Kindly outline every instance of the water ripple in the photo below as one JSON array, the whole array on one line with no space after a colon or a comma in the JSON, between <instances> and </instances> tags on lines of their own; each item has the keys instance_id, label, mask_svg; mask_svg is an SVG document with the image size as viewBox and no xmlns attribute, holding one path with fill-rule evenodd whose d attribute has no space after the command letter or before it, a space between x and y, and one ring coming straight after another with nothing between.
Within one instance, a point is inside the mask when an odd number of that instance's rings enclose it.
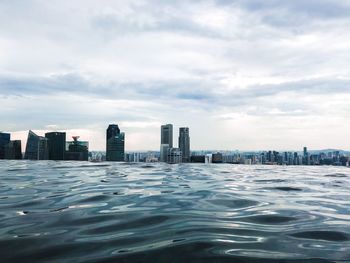
<instances>
[{"instance_id":1,"label":"water ripple","mask_svg":"<svg viewBox=\"0 0 350 263\"><path fill-rule=\"evenodd\" d=\"M350 262L350 183L346 178L350 177L350 169L343 167L297 167L188 164L175 165L153 164L62 162L0 161L0 256L3 262L188 262L270 262L274 263L297 262Z\"/></svg>"}]
</instances>

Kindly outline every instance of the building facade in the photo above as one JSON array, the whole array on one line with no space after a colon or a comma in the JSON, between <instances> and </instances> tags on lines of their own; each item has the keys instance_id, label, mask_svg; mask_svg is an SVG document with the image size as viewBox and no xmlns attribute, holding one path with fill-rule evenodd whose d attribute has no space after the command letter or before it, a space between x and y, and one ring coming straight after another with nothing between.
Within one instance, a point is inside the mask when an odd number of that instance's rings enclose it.
<instances>
[{"instance_id":1,"label":"building facade","mask_svg":"<svg viewBox=\"0 0 350 263\"><path fill-rule=\"evenodd\" d=\"M169 148L167 152L168 152L167 161L168 163L173 164L181 163L182 161L182 153L180 149L178 148Z\"/></svg>"},{"instance_id":2,"label":"building facade","mask_svg":"<svg viewBox=\"0 0 350 263\"><path fill-rule=\"evenodd\" d=\"M78 141L79 137L80 136L73 136L73 141L67 142L66 145L65 160L87 161L88 161L89 155L89 143L86 141Z\"/></svg>"},{"instance_id":3,"label":"building facade","mask_svg":"<svg viewBox=\"0 0 350 263\"><path fill-rule=\"evenodd\" d=\"M160 162L167 162L168 160L168 154L169 144L161 144L160 153Z\"/></svg>"},{"instance_id":4,"label":"building facade","mask_svg":"<svg viewBox=\"0 0 350 263\"><path fill-rule=\"evenodd\" d=\"M125 134L120 132L118 125L114 124L110 124L106 132L106 161L124 161L125 159Z\"/></svg>"},{"instance_id":5,"label":"building facade","mask_svg":"<svg viewBox=\"0 0 350 263\"><path fill-rule=\"evenodd\" d=\"M167 162L168 160L168 149L172 148L173 146L173 125L171 124L161 125L161 137L160 156L160 161L163 162Z\"/></svg>"},{"instance_id":6,"label":"building facade","mask_svg":"<svg viewBox=\"0 0 350 263\"><path fill-rule=\"evenodd\" d=\"M223 157L222 153L216 152L218 153L213 153L212 156L212 163L222 163L223 161Z\"/></svg>"},{"instance_id":7,"label":"building facade","mask_svg":"<svg viewBox=\"0 0 350 263\"><path fill-rule=\"evenodd\" d=\"M49 139L48 140L48 146L49 160L63 160L65 159L66 141L66 133L64 132L50 132L45 134L45 138Z\"/></svg>"},{"instance_id":8,"label":"building facade","mask_svg":"<svg viewBox=\"0 0 350 263\"><path fill-rule=\"evenodd\" d=\"M187 127L181 127L179 130L179 140L178 144L180 149L182 153L182 162L190 162L190 145L189 128Z\"/></svg>"},{"instance_id":9,"label":"building facade","mask_svg":"<svg viewBox=\"0 0 350 263\"><path fill-rule=\"evenodd\" d=\"M29 130L25 154L25 159L34 160L48 160L48 139L44 137L36 135L33 131Z\"/></svg>"},{"instance_id":10,"label":"building facade","mask_svg":"<svg viewBox=\"0 0 350 263\"><path fill-rule=\"evenodd\" d=\"M190 157L191 162L194 163L205 163L205 155L194 155Z\"/></svg>"},{"instance_id":11,"label":"building facade","mask_svg":"<svg viewBox=\"0 0 350 263\"><path fill-rule=\"evenodd\" d=\"M5 159L5 148L8 143L10 143L10 141L11 135L8 133L4 133L0 132L0 159Z\"/></svg>"},{"instance_id":12,"label":"building facade","mask_svg":"<svg viewBox=\"0 0 350 263\"><path fill-rule=\"evenodd\" d=\"M21 140L12 140L14 141L10 141L5 147L5 159L15 160L19 160L22 159L22 153Z\"/></svg>"},{"instance_id":13,"label":"building facade","mask_svg":"<svg viewBox=\"0 0 350 263\"><path fill-rule=\"evenodd\" d=\"M171 124L161 125L161 144L168 144L170 149L171 148L173 147L173 125Z\"/></svg>"}]
</instances>

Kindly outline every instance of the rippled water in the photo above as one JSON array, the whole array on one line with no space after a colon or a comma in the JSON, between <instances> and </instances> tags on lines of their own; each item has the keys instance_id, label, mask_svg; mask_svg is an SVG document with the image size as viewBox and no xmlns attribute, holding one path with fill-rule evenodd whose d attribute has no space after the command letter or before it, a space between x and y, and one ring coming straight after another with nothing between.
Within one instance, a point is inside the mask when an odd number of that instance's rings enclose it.
<instances>
[{"instance_id":1,"label":"rippled water","mask_svg":"<svg viewBox=\"0 0 350 263\"><path fill-rule=\"evenodd\" d=\"M185 164L179 165L71 162L60 162L0 161L0 262L95 262L99 261L124 262L350 262L350 169L345 167L311 167L247 166L223 164Z\"/></svg>"}]
</instances>

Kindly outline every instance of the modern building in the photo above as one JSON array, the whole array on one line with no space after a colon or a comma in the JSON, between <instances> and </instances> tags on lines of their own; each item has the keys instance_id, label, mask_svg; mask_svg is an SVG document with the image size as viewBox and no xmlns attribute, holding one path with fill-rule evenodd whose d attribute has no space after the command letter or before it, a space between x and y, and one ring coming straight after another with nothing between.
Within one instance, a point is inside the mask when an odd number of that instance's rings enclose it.
<instances>
[{"instance_id":1,"label":"modern building","mask_svg":"<svg viewBox=\"0 0 350 263\"><path fill-rule=\"evenodd\" d=\"M173 147L173 125L171 124L161 125L161 144L168 144L170 149L171 148Z\"/></svg>"},{"instance_id":2,"label":"modern building","mask_svg":"<svg viewBox=\"0 0 350 263\"><path fill-rule=\"evenodd\" d=\"M179 130L179 147L182 153L182 162L190 162L190 145L189 128L187 127L181 127Z\"/></svg>"},{"instance_id":3,"label":"modern building","mask_svg":"<svg viewBox=\"0 0 350 263\"><path fill-rule=\"evenodd\" d=\"M25 159L34 160L48 160L48 139L44 137L36 135L33 131L29 130L25 154Z\"/></svg>"},{"instance_id":4,"label":"modern building","mask_svg":"<svg viewBox=\"0 0 350 263\"><path fill-rule=\"evenodd\" d=\"M79 137L80 136L73 136L73 141L67 142L66 145L65 160L71 160L84 161L88 161L89 155L89 143L86 141L78 141Z\"/></svg>"},{"instance_id":5,"label":"modern building","mask_svg":"<svg viewBox=\"0 0 350 263\"><path fill-rule=\"evenodd\" d=\"M173 146L173 125L171 124L161 125L161 138L160 157L160 161L163 162L167 162L168 160L168 149L172 148Z\"/></svg>"},{"instance_id":6,"label":"modern building","mask_svg":"<svg viewBox=\"0 0 350 263\"><path fill-rule=\"evenodd\" d=\"M182 161L182 154L180 149L178 148L169 148L167 152L168 152L167 161L168 163L173 164L181 163Z\"/></svg>"},{"instance_id":7,"label":"modern building","mask_svg":"<svg viewBox=\"0 0 350 263\"><path fill-rule=\"evenodd\" d=\"M168 160L168 154L169 144L161 144L160 153L160 162L167 162Z\"/></svg>"},{"instance_id":8,"label":"modern building","mask_svg":"<svg viewBox=\"0 0 350 263\"><path fill-rule=\"evenodd\" d=\"M125 159L125 134L120 132L118 125L114 124L110 124L107 129L106 134L106 160L109 161L124 161Z\"/></svg>"},{"instance_id":9,"label":"modern building","mask_svg":"<svg viewBox=\"0 0 350 263\"><path fill-rule=\"evenodd\" d=\"M303 159L302 163L305 165L309 165L310 164L310 160L308 150L307 152L307 147L304 147L303 150Z\"/></svg>"},{"instance_id":10,"label":"modern building","mask_svg":"<svg viewBox=\"0 0 350 263\"><path fill-rule=\"evenodd\" d=\"M50 132L45 134L45 138L49 139L48 140L48 144L49 160L63 160L65 159L66 141L66 133L64 132Z\"/></svg>"},{"instance_id":11,"label":"modern building","mask_svg":"<svg viewBox=\"0 0 350 263\"><path fill-rule=\"evenodd\" d=\"M11 134L7 133L0 132L0 159L4 159L5 157L5 148L8 143L10 143Z\"/></svg>"},{"instance_id":12,"label":"modern building","mask_svg":"<svg viewBox=\"0 0 350 263\"><path fill-rule=\"evenodd\" d=\"M16 160L22 159L22 153L21 144L21 140L12 140L14 141L10 141L5 147L5 159Z\"/></svg>"}]
</instances>

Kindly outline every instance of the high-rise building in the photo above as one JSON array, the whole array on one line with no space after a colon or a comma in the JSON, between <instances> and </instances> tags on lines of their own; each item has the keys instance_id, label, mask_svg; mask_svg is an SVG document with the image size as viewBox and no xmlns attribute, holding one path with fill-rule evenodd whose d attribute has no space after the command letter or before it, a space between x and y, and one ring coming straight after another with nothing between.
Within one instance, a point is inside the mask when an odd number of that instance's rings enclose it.
<instances>
[{"instance_id":1,"label":"high-rise building","mask_svg":"<svg viewBox=\"0 0 350 263\"><path fill-rule=\"evenodd\" d=\"M15 160L22 159L22 153L21 144L21 140L12 140L14 141L10 141L5 147L5 159Z\"/></svg>"},{"instance_id":2,"label":"high-rise building","mask_svg":"<svg viewBox=\"0 0 350 263\"><path fill-rule=\"evenodd\" d=\"M161 144L160 153L160 161L163 162L167 162L168 160L168 154L169 144Z\"/></svg>"},{"instance_id":3,"label":"high-rise building","mask_svg":"<svg viewBox=\"0 0 350 263\"><path fill-rule=\"evenodd\" d=\"M182 153L182 162L190 162L190 145L189 128L187 127L181 127L179 130L179 147Z\"/></svg>"},{"instance_id":4,"label":"high-rise building","mask_svg":"<svg viewBox=\"0 0 350 263\"><path fill-rule=\"evenodd\" d=\"M168 144L170 149L171 148L173 147L173 125L171 124L161 125L161 145L164 144Z\"/></svg>"},{"instance_id":5,"label":"high-rise building","mask_svg":"<svg viewBox=\"0 0 350 263\"><path fill-rule=\"evenodd\" d=\"M36 135L33 131L29 130L25 154L25 159L34 160L48 160L48 139L44 137Z\"/></svg>"},{"instance_id":6,"label":"high-rise building","mask_svg":"<svg viewBox=\"0 0 350 263\"><path fill-rule=\"evenodd\" d=\"M106 132L106 160L109 161L124 161L125 159L125 134L120 132L118 125L114 124L110 124Z\"/></svg>"},{"instance_id":7,"label":"high-rise building","mask_svg":"<svg viewBox=\"0 0 350 263\"><path fill-rule=\"evenodd\" d=\"M303 155L306 156L307 154L307 147L304 147L303 150Z\"/></svg>"},{"instance_id":8,"label":"high-rise building","mask_svg":"<svg viewBox=\"0 0 350 263\"><path fill-rule=\"evenodd\" d=\"M161 137L160 156L160 161L163 162L167 162L168 160L168 149L172 148L173 146L173 125L171 124L161 125Z\"/></svg>"},{"instance_id":9,"label":"high-rise building","mask_svg":"<svg viewBox=\"0 0 350 263\"><path fill-rule=\"evenodd\" d=\"M310 163L309 156L308 150L307 152L307 147L304 147L303 150L302 164L307 165L311 164Z\"/></svg>"},{"instance_id":10,"label":"high-rise building","mask_svg":"<svg viewBox=\"0 0 350 263\"><path fill-rule=\"evenodd\" d=\"M71 160L84 161L88 161L89 154L88 150L89 146L89 143L86 141L78 141L79 137L80 136L73 136L73 141L69 142L66 143L66 149L65 156L65 160Z\"/></svg>"},{"instance_id":11,"label":"high-rise building","mask_svg":"<svg viewBox=\"0 0 350 263\"><path fill-rule=\"evenodd\" d=\"M10 142L11 135L8 133L4 133L0 132L0 159L4 159L5 157L5 149L6 145Z\"/></svg>"},{"instance_id":12,"label":"high-rise building","mask_svg":"<svg viewBox=\"0 0 350 263\"><path fill-rule=\"evenodd\" d=\"M45 134L45 138L49 139L48 140L48 142L49 160L63 160L65 159L66 139L66 133L64 132L50 132Z\"/></svg>"}]
</instances>

